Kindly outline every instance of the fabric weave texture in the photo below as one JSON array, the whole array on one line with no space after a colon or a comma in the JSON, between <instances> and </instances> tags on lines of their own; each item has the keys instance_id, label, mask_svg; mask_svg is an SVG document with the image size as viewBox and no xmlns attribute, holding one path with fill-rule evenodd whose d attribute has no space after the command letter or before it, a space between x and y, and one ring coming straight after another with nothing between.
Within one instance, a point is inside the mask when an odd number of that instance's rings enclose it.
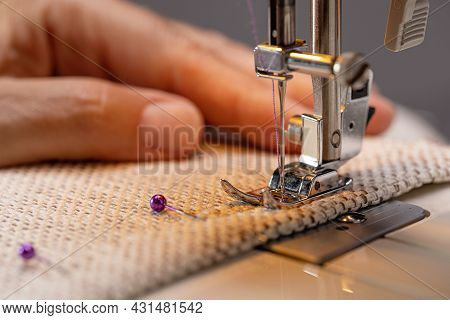
<instances>
[{"instance_id":1,"label":"fabric weave texture","mask_svg":"<svg viewBox=\"0 0 450 320\"><path fill-rule=\"evenodd\" d=\"M0 169L0 297L14 299L123 299L134 298L196 271L221 262L273 239L322 224L343 213L383 202L426 184L450 182L450 146L427 141L406 142L378 138L365 140L362 153L344 165L339 172L353 176L354 182L353 189L311 202L295 209L283 210L269 210L233 201L221 190L220 179L224 178L243 190L250 190L265 186L276 163L276 157L272 154L242 150L236 148L210 147L207 152L183 162L136 163L54 163ZM169 204L184 211L201 216L205 220L196 220L168 211L156 215L151 212L148 199L155 193L162 193L167 197ZM17 248L24 242L31 242L36 248L37 258L25 263L17 254Z\"/></svg>"}]
</instances>

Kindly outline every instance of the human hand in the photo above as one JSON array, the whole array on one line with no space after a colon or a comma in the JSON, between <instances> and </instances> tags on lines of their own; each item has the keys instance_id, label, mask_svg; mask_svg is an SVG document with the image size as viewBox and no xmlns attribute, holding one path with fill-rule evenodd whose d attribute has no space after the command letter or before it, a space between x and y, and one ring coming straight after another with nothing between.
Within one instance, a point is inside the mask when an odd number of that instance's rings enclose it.
<instances>
[{"instance_id":1,"label":"human hand","mask_svg":"<svg viewBox=\"0 0 450 320\"><path fill-rule=\"evenodd\" d=\"M200 133L205 123L217 126L273 127L272 94L270 81L256 78L250 49L217 33L203 30L164 18L144 9L123 1L111 0L0 0L0 125L0 166L54 159L79 159L132 160L145 156L154 159L180 158L196 149L201 139ZM298 75L288 83L287 116L303 113L312 108L312 89L310 76ZM375 91L371 96L371 104L378 109L367 131L372 134L380 133L388 126L393 116L392 104ZM146 145L139 136L138 127L169 128L165 130L153 131L152 146ZM195 133L193 141L179 140L173 132L180 127L187 128ZM256 145L265 148L273 148L273 141L262 134L250 137Z\"/></svg>"}]
</instances>

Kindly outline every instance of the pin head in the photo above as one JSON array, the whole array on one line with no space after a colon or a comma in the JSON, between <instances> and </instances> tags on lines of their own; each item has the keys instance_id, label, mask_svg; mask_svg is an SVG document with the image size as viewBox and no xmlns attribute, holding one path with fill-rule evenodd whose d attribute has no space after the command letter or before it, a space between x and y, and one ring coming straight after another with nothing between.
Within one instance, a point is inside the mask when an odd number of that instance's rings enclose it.
<instances>
[{"instance_id":1,"label":"pin head","mask_svg":"<svg viewBox=\"0 0 450 320\"><path fill-rule=\"evenodd\" d=\"M29 243L24 243L19 247L18 252L21 257L26 260L32 259L35 255L35 251L33 246Z\"/></svg>"},{"instance_id":2,"label":"pin head","mask_svg":"<svg viewBox=\"0 0 450 320\"><path fill-rule=\"evenodd\" d=\"M151 207L153 211L158 212L158 213L164 210L166 206L167 202L166 198L162 195L161 194L157 194L153 196L152 197L150 201L150 207Z\"/></svg>"}]
</instances>

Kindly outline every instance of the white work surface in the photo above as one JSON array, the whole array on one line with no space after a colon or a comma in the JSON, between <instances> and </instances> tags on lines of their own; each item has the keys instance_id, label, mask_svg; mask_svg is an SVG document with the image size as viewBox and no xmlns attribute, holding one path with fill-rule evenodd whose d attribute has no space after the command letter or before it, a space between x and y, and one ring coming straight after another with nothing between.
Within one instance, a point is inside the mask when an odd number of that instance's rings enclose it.
<instances>
[{"instance_id":1,"label":"white work surface","mask_svg":"<svg viewBox=\"0 0 450 320\"><path fill-rule=\"evenodd\" d=\"M196 274L140 298L148 299L339 299L448 299L450 295L450 184L425 186L398 199L405 202L417 205L429 211L431 216L419 222L390 234L338 257L322 266L313 265L274 253L256 250L221 265ZM398 136L406 133L405 139L414 139L415 135L437 137L432 129L424 127L417 118L399 108L396 122L388 134ZM403 129L407 127L418 129L413 132Z\"/></svg>"}]
</instances>

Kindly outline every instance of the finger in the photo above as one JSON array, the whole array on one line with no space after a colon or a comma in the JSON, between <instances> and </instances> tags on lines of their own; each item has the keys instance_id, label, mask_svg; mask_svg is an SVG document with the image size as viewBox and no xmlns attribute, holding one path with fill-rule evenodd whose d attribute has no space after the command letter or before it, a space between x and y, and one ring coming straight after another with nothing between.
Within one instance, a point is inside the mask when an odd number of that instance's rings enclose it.
<instances>
[{"instance_id":1,"label":"finger","mask_svg":"<svg viewBox=\"0 0 450 320\"><path fill-rule=\"evenodd\" d=\"M184 157L194 150L199 142L199 132L204 124L201 114L193 104L184 98L155 90L131 89L107 81L82 78L40 79L23 79L19 80L4 78L0 80L0 144L5 152L0 153L0 166L54 159L91 159L114 160L133 160L139 158L154 160ZM190 134L188 140L185 134L187 130ZM181 137L177 130L183 131Z\"/></svg>"},{"instance_id":2,"label":"finger","mask_svg":"<svg viewBox=\"0 0 450 320\"><path fill-rule=\"evenodd\" d=\"M257 79L253 69L251 50L220 35L166 20L152 13L127 3L119 1L84 1L62 0L57 2L48 1L43 14L33 14L43 20L39 22L48 28L56 38L44 33L36 31L37 27L16 14L12 14L14 25L27 32L37 40L49 39L38 47L45 49L35 55L40 59L44 57L56 57L51 61L45 61L49 69L60 75L85 75L111 78L132 84L166 90L189 98L200 108L208 123L219 125L252 126L257 127L264 126L271 122L273 112L272 108L271 81L264 79ZM29 48L26 41L13 48L30 54L35 51ZM25 6L20 8L24 15L31 15L30 8ZM22 75L24 70L11 69L10 75ZM9 65L21 66L20 61L8 60ZM302 105L298 104L296 113L302 113L304 109ZM42 75L37 70L27 72ZM28 37L17 37L18 41ZM52 54L43 54L51 50ZM42 35L38 38L34 33ZM294 100L287 104L292 105Z\"/></svg>"}]
</instances>

